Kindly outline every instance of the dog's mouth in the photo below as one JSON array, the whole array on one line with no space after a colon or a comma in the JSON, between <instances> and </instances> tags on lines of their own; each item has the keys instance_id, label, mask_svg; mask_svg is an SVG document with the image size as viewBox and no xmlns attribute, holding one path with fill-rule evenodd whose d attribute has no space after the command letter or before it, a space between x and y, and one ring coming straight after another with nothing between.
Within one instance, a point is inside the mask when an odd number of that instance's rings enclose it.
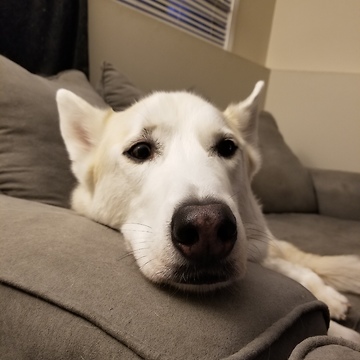
<instances>
[{"instance_id":1,"label":"dog's mouth","mask_svg":"<svg viewBox=\"0 0 360 360\"><path fill-rule=\"evenodd\" d=\"M223 263L210 266L188 265L183 265L179 266L174 270L171 278L172 282L176 285L188 285L190 290L191 287L195 288L199 288L202 286L206 286L211 285L214 287L221 287L226 285L233 281L238 277L235 267L229 262L225 262Z\"/></svg>"}]
</instances>

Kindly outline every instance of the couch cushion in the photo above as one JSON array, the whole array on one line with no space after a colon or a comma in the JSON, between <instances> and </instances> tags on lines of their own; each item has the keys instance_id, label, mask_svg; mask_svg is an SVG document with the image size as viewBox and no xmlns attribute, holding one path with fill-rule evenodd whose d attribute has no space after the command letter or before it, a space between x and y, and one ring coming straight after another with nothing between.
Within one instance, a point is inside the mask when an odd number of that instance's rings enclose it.
<instances>
[{"instance_id":1,"label":"couch cushion","mask_svg":"<svg viewBox=\"0 0 360 360\"><path fill-rule=\"evenodd\" d=\"M260 199L264 212L268 213L272 212L276 213L287 212L317 212L317 206L314 188L309 170L304 167L285 142L272 115L267 112L261 112L259 119L259 142L262 159L262 166L258 174L255 175L252 186L255 193Z\"/></svg>"},{"instance_id":2,"label":"couch cushion","mask_svg":"<svg viewBox=\"0 0 360 360\"><path fill-rule=\"evenodd\" d=\"M70 165L63 141L60 135L57 110L55 100L56 91L60 88L66 88L74 92L96 106L107 106L92 88L83 74L78 71L66 71L54 77L46 78L32 74L18 65L4 57L0 56L0 187L0 192L16 197L24 198L59 206L67 207L69 195L74 183L74 178L70 171Z\"/></svg>"},{"instance_id":3,"label":"couch cushion","mask_svg":"<svg viewBox=\"0 0 360 360\"><path fill-rule=\"evenodd\" d=\"M102 66L101 73L101 77L96 89L108 105L112 107L114 111L121 111L125 109L141 98L144 94L141 90L136 87L125 75L117 71L115 67L110 63L104 62Z\"/></svg>"},{"instance_id":4,"label":"couch cushion","mask_svg":"<svg viewBox=\"0 0 360 360\"><path fill-rule=\"evenodd\" d=\"M229 289L208 295L192 295L154 286L142 276L132 257L126 250L120 234L115 231L80 216L69 210L0 195L0 280L3 285L0 289L1 308L10 310L0 313L0 324L6 322L7 326L1 328L2 338L0 352L8 351L15 358L23 358L25 351L31 351L29 358L43 358L40 354L56 354L57 358L76 359L83 357L89 359L109 359L116 350L126 358L167 359L263 359L286 360L296 344L309 336L326 334L327 308L302 287L291 280L254 264L250 264L246 278ZM88 336L88 348L84 347L84 340L80 336ZM73 334L77 334L78 346Z\"/></svg>"}]
</instances>

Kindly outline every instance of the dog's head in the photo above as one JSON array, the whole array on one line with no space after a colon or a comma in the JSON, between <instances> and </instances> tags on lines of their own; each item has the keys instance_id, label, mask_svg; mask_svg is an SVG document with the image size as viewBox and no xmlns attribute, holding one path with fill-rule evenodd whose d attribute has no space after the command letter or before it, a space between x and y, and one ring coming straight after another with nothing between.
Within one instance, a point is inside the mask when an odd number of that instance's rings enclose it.
<instances>
[{"instance_id":1,"label":"dog's head","mask_svg":"<svg viewBox=\"0 0 360 360\"><path fill-rule=\"evenodd\" d=\"M210 289L224 285L244 275L247 256L257 261L263 257L267 244L263 240L267 231L260 209L251 191L250 180L259 167L260 159L257 150L257 102L264 83L259 82L246 100L229 106L224 113L198 96L184 92L154 93L122 112L114 112L110 109L96 109L68 90L59 90L57 94L61 130L72 164L72 169L78 181L72 200L73 208L80 213L99 222L120 230L140 269L146 277L155 282L171 284L184 289Z\"/></svg>"}]
</instances>

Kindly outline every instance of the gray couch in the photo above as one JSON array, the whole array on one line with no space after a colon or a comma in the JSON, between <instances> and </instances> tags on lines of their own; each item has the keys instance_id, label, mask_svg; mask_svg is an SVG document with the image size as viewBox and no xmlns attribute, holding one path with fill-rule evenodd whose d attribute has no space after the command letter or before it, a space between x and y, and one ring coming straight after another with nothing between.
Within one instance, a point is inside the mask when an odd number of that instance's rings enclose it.
<instances>
[{"instance_id":1,"label":"gray couch","mask_svg":"<svg viewBox=\"0 0 360 360\"><path fill-rule=\"evenodd\" d=\"M210 294L196 295L185 294L150 284L139 272L133 259L124 247L120 233L76 214L68 208L68 197L74 182L58 126L58 117L54 100L56 90L61 87L68 88L96 106L110 105L117 110L125 108L143 94L109 64L105 64L97 93L79 71L68 71L51 78L44 78L32 74L5 58L0 56L0 319L0 359L204 359L293 360L340 359L347 360L360 358L360 346L343 340L325 336L329 320L327 307L300 285L285 277L250 263L245 279L225 290ZM271 114L262 113L260 120L260 141L265 165L254 181L254 190L263 203L270 227L279 238L288 240L306 250L322 254L360 253L360 174L305 169L286 145ZM360 297L351 296L352 306L346 325L360 331Z\"/></svg>"}]
</instances>

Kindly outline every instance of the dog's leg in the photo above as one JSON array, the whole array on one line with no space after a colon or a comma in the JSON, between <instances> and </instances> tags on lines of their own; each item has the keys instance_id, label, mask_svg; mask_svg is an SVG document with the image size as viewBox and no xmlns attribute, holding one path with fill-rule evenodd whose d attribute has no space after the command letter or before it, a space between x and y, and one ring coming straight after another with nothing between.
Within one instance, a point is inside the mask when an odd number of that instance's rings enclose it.
<instances>
[{"instance_id":1,"label":"dog's leg","mask_svg":"<svg viewBox=\"0 0 360 360\"><path fill-rule=\"evenodd\" d=\"M331 320L330 323L328 331L328 335L331 336L340 337L360 344L360 334L354 330L351 329L341 325L336 322Z\"/></svg>"},{"instance_id":2,"label":"dog's leg","mask_svg":"<svg viewBox=\"0 0 360 360\"><path fill-rule=\"evenodd\" d=\"M298 282L306 288L318 299L326 304L329 309L331 318L338 320L342 320L345 319L349 307L349 303L346 297L338 292L330 286L326 285L320 277L310 269L283 259L274 257L267 257L262 264L265 267L280 273Z\"/></svg>"},{"instance_id":3,"label":"dog's leg","mask_svg":"<svg viewBox=\"0 0 360 360\"><path fill-rule=\"evenodd\" d=\"M340 291L349 292L357 294L360 294L360 257L353 255L327 256L323 256L307 253L304 252L288 242L275 239L271 239L269 246L269 256L283 259L310 269L322 278L322 279L327 285L331 286Z\"/></svg>"}]
</instances>

